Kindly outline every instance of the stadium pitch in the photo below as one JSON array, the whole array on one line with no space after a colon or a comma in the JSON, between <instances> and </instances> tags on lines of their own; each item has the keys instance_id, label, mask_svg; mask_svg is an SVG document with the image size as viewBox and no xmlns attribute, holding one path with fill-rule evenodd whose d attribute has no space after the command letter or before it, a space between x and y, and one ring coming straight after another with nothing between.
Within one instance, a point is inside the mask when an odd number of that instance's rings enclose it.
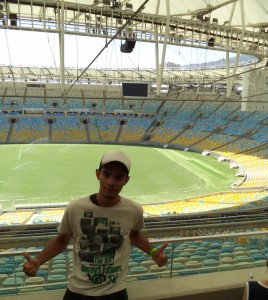
<instances>
[{"instance_id":1,"label":"stadium pitch","mask_svg":"<svg viewBox=\"0 0 268 300\"><path fill-rule=\"evenodd\" d=\"M1 145L0 149L1 161L0 186L0 203L3 209L14 209L15 205L24 204L39 204L55 202L68 202L75 198L97 192L98 188L98 182L95 176L95 170L98 166L103 153L113 149L120 149L126 152L132 160L132 166L130 174L130 180L122 192L123 195L142 204L179 200L195 196L229 190L232 183L236 182L235 170L230 169L228 163L219 161L214 157L206 156L196 153L169 149L133 146L109 145L61 144L26 144L24 145Z\"/></svg>"}]
</instances>

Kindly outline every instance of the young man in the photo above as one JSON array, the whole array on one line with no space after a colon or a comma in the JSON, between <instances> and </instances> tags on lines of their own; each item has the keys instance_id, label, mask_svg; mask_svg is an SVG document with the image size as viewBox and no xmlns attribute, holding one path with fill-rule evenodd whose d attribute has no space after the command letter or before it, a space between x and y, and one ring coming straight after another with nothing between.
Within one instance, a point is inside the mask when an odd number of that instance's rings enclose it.
<instances>
[{"instance_id":1,"label":"young man","mask_svg":"<svg viewBox=\"0 0 268 300\"><path fill-rule=\"evenodd\" d=\"M130 254L130 244L135 245L151 256L159 267L167 263L167 256L163 251L167 246L167 242L157 249L153 247L145 236L140 230L144 227L143 211L140 205L119 195L122 189L128 182L131 163L129 158L121 151L110 151L103 155L99 167L96 171L96 176L99 182L99 192L70 202L66 209L64 216L58 228L59 234L50 244L33 259L27 253L23 254L27 260L23 267L26 274L34 277L41 265L66 249L69 243L73 238L73 259L74 267L68 279L68 287L64 296L63 300L87 300L91 299L108 300L128 300L125 283L128 267L128 262Z\"/></svg>"}]
</instances>

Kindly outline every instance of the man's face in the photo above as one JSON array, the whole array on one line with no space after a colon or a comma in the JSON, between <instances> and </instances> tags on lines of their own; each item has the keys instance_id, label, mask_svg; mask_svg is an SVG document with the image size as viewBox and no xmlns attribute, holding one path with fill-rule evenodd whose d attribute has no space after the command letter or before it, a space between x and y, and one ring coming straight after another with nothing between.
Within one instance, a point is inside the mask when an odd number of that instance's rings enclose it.
<instances>
[{"instance_id":1,"label":"man's face","mask_svg":"<svg viewBox=\"0 0 268 300\"><path fill-rule=\"evenodd\" d=\"M124 167L124 166L119 163L114 163L112 162L102 167L101 170L97 169L96 171L96 175L100 183L100 188L99 193L106 198L111 199L117 199L118 196L122 189L124 185L128 182L129 178Z\"/></svg>"}]
</instances>

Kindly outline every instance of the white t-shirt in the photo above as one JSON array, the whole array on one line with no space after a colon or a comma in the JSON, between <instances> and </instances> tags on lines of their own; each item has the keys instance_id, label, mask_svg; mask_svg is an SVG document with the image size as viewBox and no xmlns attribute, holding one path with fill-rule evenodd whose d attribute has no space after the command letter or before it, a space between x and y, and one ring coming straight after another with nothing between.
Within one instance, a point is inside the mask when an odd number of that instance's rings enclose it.
<instances>
[{"instance_id":1,"label":"white t-shirt","mask_svg":"<svg viewBox=\"0 0 268 300\"><path fill-rule=\"evenodd\" d=\"M120 202L114 206L110 207L101 207L94 204L89 197L85 197L70 202L66 209L61 223L58 229L59 233L68 234L73 233L74 237L73 248L73 261L74 267L72 272L69 276L69 281L68 288L73 292L85 295L96 296L108 295L124 289L125 285L124 280L127 274L127 270L130 251L130 243L129 234L131 230L140 230L144 227L143 210L139 204L125 198L121 197Z\"/></svg>"}]
</instances>

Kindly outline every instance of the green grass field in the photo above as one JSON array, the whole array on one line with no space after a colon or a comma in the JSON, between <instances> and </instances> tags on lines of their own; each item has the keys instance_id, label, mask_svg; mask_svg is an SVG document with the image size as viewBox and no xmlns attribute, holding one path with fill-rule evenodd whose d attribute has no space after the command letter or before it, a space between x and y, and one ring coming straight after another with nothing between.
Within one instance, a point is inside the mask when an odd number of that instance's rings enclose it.
<instances>
[{"instance_id":1,"label":"green grass field","mask_svg":"<svg viewBox=\"0 0 268 300\"><path fill-rule=\"evenodd\" d=\"M67 202L78 197L96 192L98 188L98 182L95 176L95 171L104 152L114 149L120 149L126 152L132 160L132 165L129 182L122 192L123 195L142 204L146 203L177 200L204 194L230 190L230 185L237 180L235 176L235 171L230 169L228 163L219 162L213 157L207 156L205 157L197 153L166 149L142 147L110 145L95 145L61 144L57 145L51 144L30 144L26 145L1 145L0 149L1 161L0 184L0 202L3 209L11 209L16 204L39 204L53 202Z\"/></svg>"}]
</instances>

